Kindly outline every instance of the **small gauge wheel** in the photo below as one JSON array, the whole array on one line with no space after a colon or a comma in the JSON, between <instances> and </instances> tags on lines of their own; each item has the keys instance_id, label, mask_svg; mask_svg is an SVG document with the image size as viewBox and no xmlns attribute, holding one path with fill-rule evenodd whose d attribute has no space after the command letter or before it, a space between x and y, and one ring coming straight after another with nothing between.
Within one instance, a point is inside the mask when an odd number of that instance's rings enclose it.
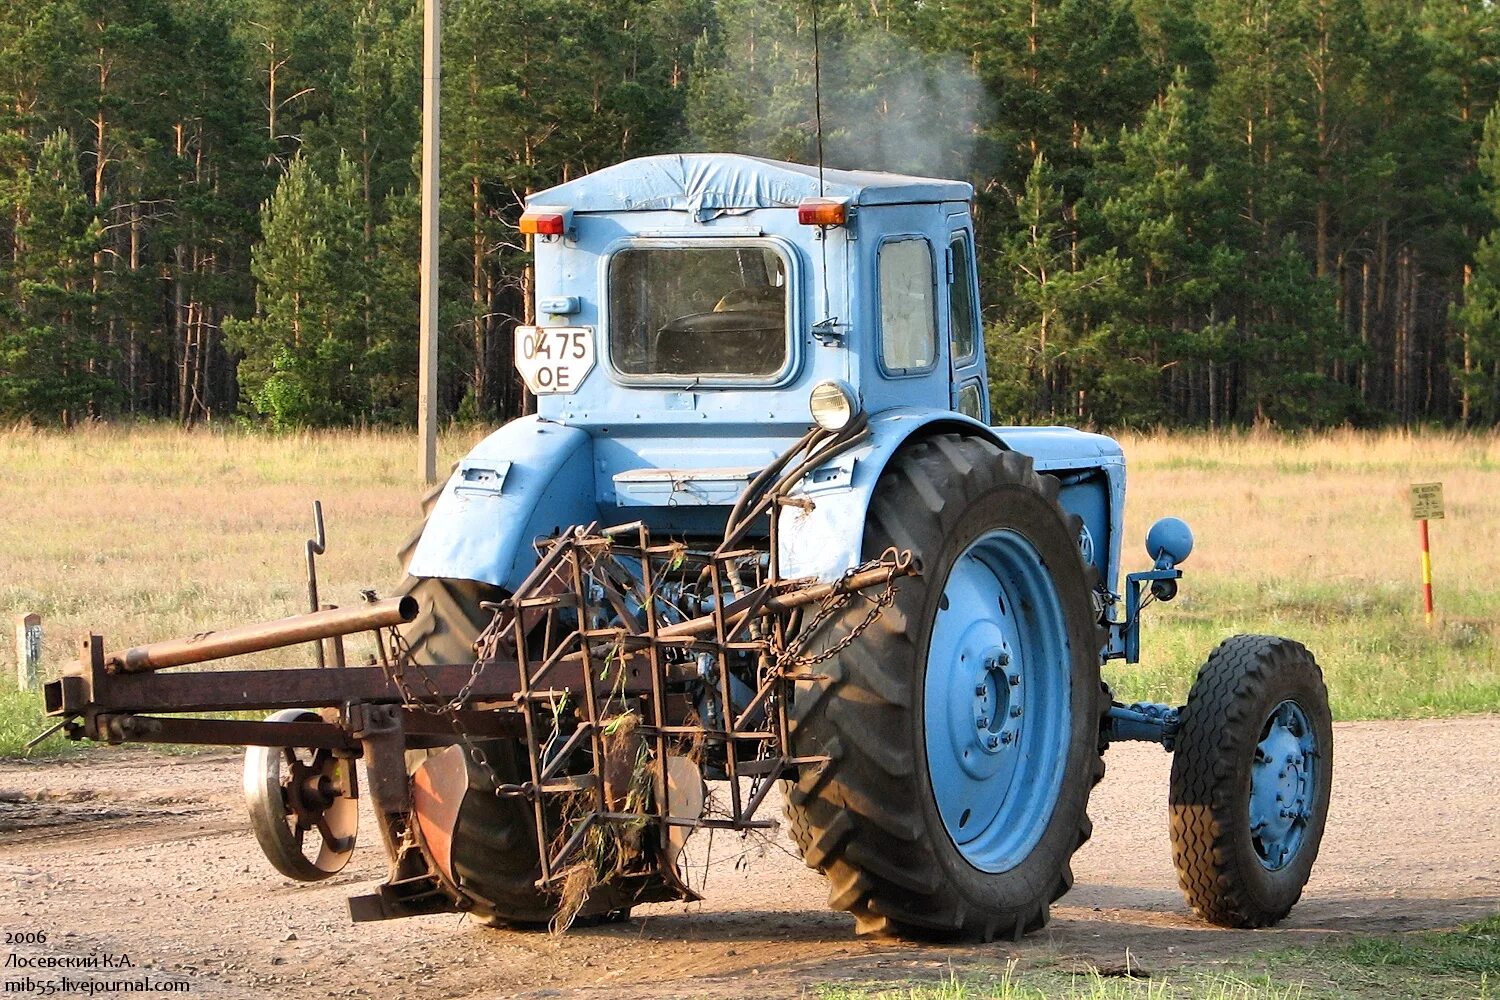
<instances>
[{"instance_id":1,"label":"small gauge wheel","mask_svg":"<svg viewBox=\"0 0 1500 1000\"><path fill-rule=\"evenodd\" d=\"M331 750L251 746L245 751L244 786L251 828L266 858L277 871L294 880L310 882L326 879L342 870L353 853L358 825L358 802L354 760L336 757ZM321 722L317 712L289 708L269 715L267 722Z\"/></svg>"}]
</instances>

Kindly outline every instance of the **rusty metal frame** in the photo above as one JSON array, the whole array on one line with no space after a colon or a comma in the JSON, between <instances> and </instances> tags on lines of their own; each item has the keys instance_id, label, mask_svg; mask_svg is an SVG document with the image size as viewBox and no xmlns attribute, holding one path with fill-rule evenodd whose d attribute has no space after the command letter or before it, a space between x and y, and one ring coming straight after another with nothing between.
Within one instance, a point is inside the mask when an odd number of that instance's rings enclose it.
<instances>
[{"instance_id":1,"label":"rusty metal frame","mask_svg":"<svg viewBox=\"0 0 1500 1000\"><path fill-rule=\"evenodd\" d=\"M654 543L646 525L637 523L599 533L584 527L543 542L538 568L509 599L495 606L495 622L481 639L481 654L493 663L514 663L518 683L514 698L526 732L528 782L497 785L496 794L526 798L531 802L543 886L557 879L596 824L633 821L654 824L664 848L670 827L753 829L776 825L756 816L775 780L799 765L825 761L822 756L798 757L791 752L789 704L795 682L817 679L788 657L788 615L797 608L846 595L916 570L909 558L894 556L834 584L776 580L772 558L760 546L696 551L679 542ZM655 790L643 812L621 812L607 802L601 763L607 755L603 737L611 720L629 712L639 713L635 731L648 743ZM726 816L673 816L671 812L667 758L697 743L721 747L729 800ZM694 676L693 660L704 655L712 661L718 722L674 716L668 708L668 686ZM678 608L677 621L663 622L658 586L671 573L694 577L695 570L710 612L693 618ZM756 665L749 703L737 707L730 680L741 657ZM582 668L581 685L559 687L553 674L574 661ZM559 775L568 760L587 743L591 763L585 772ZM571 711L572 731L563 740L563 713ZM569 810L548 799L568 795ZM548 755L546 745L560 739L560 748ZM740 779L752 779L748 795ZM559 710L559 698L573 697Z\"/></svg>"}]
</instances>

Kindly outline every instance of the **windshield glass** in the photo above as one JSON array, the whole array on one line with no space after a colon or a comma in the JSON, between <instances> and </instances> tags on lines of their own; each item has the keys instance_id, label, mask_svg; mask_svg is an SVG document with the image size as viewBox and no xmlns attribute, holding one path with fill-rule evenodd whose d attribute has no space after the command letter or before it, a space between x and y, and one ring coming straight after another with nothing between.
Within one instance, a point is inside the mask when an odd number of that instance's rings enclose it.
<instances>
[{"instance_id":1,"label":"windshield glass","mask_svg":"<svg viewBox=\"0 0 1500 1000\"><path fill-rule=\"evenodd\" d=\"M615 369L628 376L772 378L785 368L789 347L787 331L787 264L778 252L764 246L718 246L705 248L633 247L616 252L609 266L609 352Z\"/></svg>"}]
</instances>

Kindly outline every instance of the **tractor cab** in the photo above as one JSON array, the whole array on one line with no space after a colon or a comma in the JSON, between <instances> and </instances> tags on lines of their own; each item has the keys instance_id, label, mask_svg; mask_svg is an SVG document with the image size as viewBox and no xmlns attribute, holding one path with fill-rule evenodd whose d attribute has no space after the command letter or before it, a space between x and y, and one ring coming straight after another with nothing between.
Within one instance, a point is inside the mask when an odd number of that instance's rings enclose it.
<instances>
[{"instance_id":1,"label":"tractor cab","mask_svg":"<svg viewBox=\"0 0 1500 1000\"><path fill-rule=\"evenodd\" d=\"M514 364L537 400L536 415L507 423L465 458L444 492L411 563L412 573L515 587L535 562L531 543L570 524L643 522L655 531L690 537L718 536L745 487L815 426L839 434L858 421L863 439L808 473L795 489L808 500L784 512L777 547L785 572L830 579L860 563L864 522L878 474L897 451L919 438L947 432L987 439L1004 449L1020 451L1065 482L1063 506L1083 520L1081 543L1107 585L1117 579L1124 454L1111 439L1066 428L991 428L968 183L959 181L819 168L738 155L683 154L648 157L612 166L531 196L519 225L535 242L535 323L516 329Z\"/></svg>"},{"instance_id":2,"label":"tractor cab","mask_svg":"<svg viewBox=\"0 0 1500 1000\"><path fill-rule=\"evenodd\" d=\"M731 436L795 439L807 425L814 387L834 382L819 398L875 413L894 406L924 406L987 418L982 339L979 332L969 185L962 182L818 168L733 155L701 154L652 157L623 163L532 196L520 228L535 238L538 321L517 333L515 361L545 418L631 437L637 429L658 434L709 424L722 445L725 425L742 427Z\"/></svg>"}]
</instances>

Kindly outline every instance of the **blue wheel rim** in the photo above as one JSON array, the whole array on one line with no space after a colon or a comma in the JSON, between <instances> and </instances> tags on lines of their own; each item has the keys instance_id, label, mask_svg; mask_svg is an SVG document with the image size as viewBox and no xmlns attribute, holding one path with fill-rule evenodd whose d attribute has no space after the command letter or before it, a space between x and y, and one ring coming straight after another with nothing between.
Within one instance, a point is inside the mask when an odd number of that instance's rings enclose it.
<instances>
[{"instance_id":1,"label":"blue wheel rim","mask_svg":"<svg viewBox=\"0 0 1500 1000\"><path fill-rule=\"evenodd\" d=\"M948 572L929 644L924 689L924 736L929 776L938 810L948 834L964 860L981 871L999 873L1015 868L1034 850L1051 820L1062 786L1071 732L1071 661L1066 622L1052 577L1032 542L1013 530L1003 529L988 532L967 547Z\"/></svg>"},{"instance_id":2,"label":"blue wheel rim","mask_svg":"<svg viewBox=\"0 0 1500 1000\"><path fill-rule=\"evenodd\" d=\"M1305 712L1295 701L1287 700L1277 704L1266 720L1252 760L1249 817L1251 838L1261 864L1270 872L1284 868L1297 854L1304 840L1317 797L1319 784L1317 736Z\"/></svg>"}]
</instances>

